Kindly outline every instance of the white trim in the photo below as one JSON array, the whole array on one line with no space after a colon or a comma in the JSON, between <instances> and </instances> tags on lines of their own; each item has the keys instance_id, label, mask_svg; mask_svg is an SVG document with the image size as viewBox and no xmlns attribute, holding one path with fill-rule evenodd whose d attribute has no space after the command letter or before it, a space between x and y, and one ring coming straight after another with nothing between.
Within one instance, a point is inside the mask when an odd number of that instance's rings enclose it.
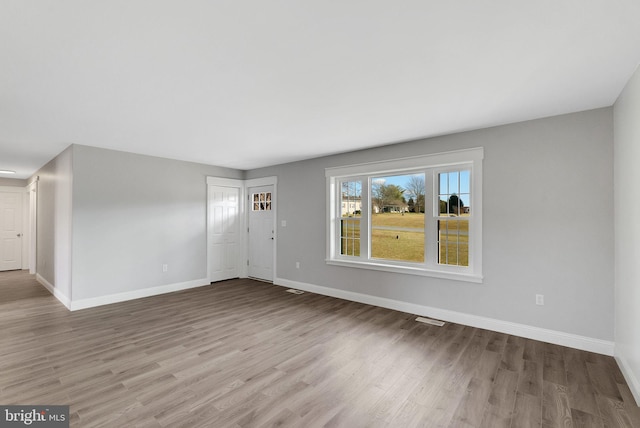
<instances>
[{"instance_id":1,"label":"white trim","mask_svg":"<svg viewBox=\"0 0 640 428\"><path fill-rule=\"evenodd\" d=\"M624 356L618 354L617 349L615 358L628 385L636 402L636 405L640 406L640 380L636 376L630 366L627 360Z\"/></svg>"},{"instance_id":2,"label":"white trim","mask_svg":"<svg viewBox=\"0 0 640 428\"><path fill-rule=\"evenodd\" d=\"M267 177L252 179L245 180L245 184L247 188L250 187L256 187L261 186L272 185L276 186L278 181L278 177L276 176L271 176Z\"/></svg>"},{"instance_id":3,"label":"white trim","mask_svg":"<svg viewBox=\"0 0 640 428\"><path fill-rule=\"evenodd\" d=\"M334 213L336 201L336 193L335 178L333 178L329 175L326 175L325 180L325 220L326 224L325 237L325 261L333 260L335 253L335 247L333 243L337 237L337 227L335 226Z\"/></svg>"},{"instance_id":4,"label":"white trim","mask_svg":"<svg viewBox=\"0 0 640 428\"><path fill-rule=\"evenodd\" d=\"M305 283L280 278L276 278L273 284L285 287L298 289L314 293L386 308L422 316L494 331L555 344L606 355L612 356L614 352L614 342L552 330L464 313L426 306L375 296Z\"/></svg>"},{"instance_id":5,"label":"white trim","mask_svg":"<svg viewBox=\"0 0 640 428\"><path fill-rule=\"evenodd\" d=\"M239 231L245 230L245 199L246 189L244 180L223 178L218 177L206 176L207 192L207 204L206 208L207 216L206 233L207 247L206 252L207 256L207 276L210 282L212 278L211 269L211 257L210 253L211 243L209 231L211 220L209 209L210 204L209 195L210 186L229 187L239 189L239 195L237 220L239 223ZM239 277L246 277L246 263L242 262L246 259L245 254L245 239L240 238L240 248L238 252L238 258L237 262L239 267Z\"/></svg>"},{"instance_id":6,"label":"white trim","mask_svg":"<svg viewBox=\"0 0 640 428\"><path fill-rule=\"evenodd\" d=\"M395 173L399 171L417 169L425 167L431 168L440 167L456 164L480 161L484 158L484 151L482 147L445 152L435 153L427 155L401 158L342 166L325 168L325 177L331 177L354 176L362 174L370 175L375 174Z\"/></svg>"},{"instance_id":7,"label":"white trim","mask_svg":"<svg viewBox=\"0 0 640 428\"><path fill-rule=\"evenodd\" d=\"M57 299L66 307L71 310L71 303L69 298L63 294L43 277L39 274L36 274L36 280L42 285Z\"/></svg>"},{"instance_id":8,"label":"white trim","mask_svg":"<svg viewBox=\"0 0 640 428\"><path fill-rule=\"evenodd\" d=\"M90 298L71 301L69 309L73 311L115 303L164 294L204 286L210 285L208 278L199 279L183 282L164 285L137 290Z\"/></svg>"},{"instance_id":9,"label":"white trim","mask_svg":"<svg viewBox=\"0 0 640 428\"><path fill-rule=\"evenodd\" d=\"M28 266L30 274L36 274L37 258L37 205L38 185L39 177L35 177L37 178L27 186L29 205L29 217L27 230L29 231L28 248L29 246L28 255Z\"/></svg>"},{"instance_id":10,"label":"white trim","mask_svg":"<svg viewBox=\"0 0 640 428\"><path fill-rule=\"evenodd\" d=\"M370 261L358 261L342 259L325 259L326 264L347 267L390 272L438 278L476 283L483 283L483 275L468 274L464 273L440 270L432 270L424 268L422 264L420 267L414 267L407 265L401 265L400 262L393 264L386 264L382 261L368 262Z\"/></svg>"},{"instance_id":11,"label":"white trim","mask_svg":"<svg viewBox=\"0 0 640 428\"><path fill-rule=\"evenodd\" d=\"M206 179L206 185L212 185L224 187L243 187L244 180L239 179L235 179L223 178L219 177L207 176Z\"/></svg>"},{"instance_id":12,"label":"white trim","mask_svg":"<svg viewBox=\"0 0 640 428\"><path fill-rule=\"evenodd\" d=\"M30 270L29 258L30 252L30 241L31 237L30 228L30 196L29 185L23 189L22 202L22 227L21 252L22 250L21 259L21 270Z\"/></svg>"}]
</instances>

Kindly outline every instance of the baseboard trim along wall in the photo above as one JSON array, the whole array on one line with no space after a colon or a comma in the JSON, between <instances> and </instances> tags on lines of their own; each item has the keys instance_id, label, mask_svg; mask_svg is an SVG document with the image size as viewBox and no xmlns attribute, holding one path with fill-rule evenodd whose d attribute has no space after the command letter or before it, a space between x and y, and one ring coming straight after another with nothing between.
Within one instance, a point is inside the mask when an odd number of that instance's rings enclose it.
<instances>
[{"instance_id":1,"label":"baseboard trim along wall","mask_svg":"<svg viewBox=\"0 0 640 428\"><path fill-rule=\"evenodd\" d=\"M628 363L626 358L621 355L615 355L615 358L626 380L634 398L636 402L636 404L640 406L640 381L635 375L633 371Z\"/></svg>"},{"instance_id":2,"label":"baseboard trim along wall","mask_svg":"<svg viewBox=\"0 0 640 428\"><path fill-rule=\"evenodd\" d=\"M613 342L536 327L442 309L386 298L374 296L280 278L275 278L274 285L298 289L314 293L356 302L368 304L418 315L490 330L588 351L610 356L614 356L614 346ZM65 296L45 279L37 273L36 279L63 304L72 311L84 309L141 298L147 297L209 285L210 281L206 278L102 296L74 301ZM620 366L628 380L637 401L640 384L629 369L623 358L616 356Z\"/></svg>"},{"instance_id":3,"label":"baseboard trim along wall","mask_svg":"<svg viewBox=\"0 0 640 428\"><path fill-rule=\"evenodd\" d=\"M206 278L164 285L126 292L96 297L94 298L81 299L76 301L72 300L70 310L72 311L84 309L116 303L131 300L148 297L178 291L209 285L210 281Z\"/></svg>"},{"instance_id":4,"label":"baseboard trim along wall","mask_svg":"<svg viewBox=\"0 0 640 428\"><path fill-rule=\"evenodd\" d=\"M592 352L610 356L614 356L614 342L597 339L505 321L436 308L390 299L305 283L280 278L276 278L273 284L285 287L298 289L314 293L391 309L422 316L518 336Z\"/></svg>"},{"instance_id":5,"label":"baseboard trim along wall","mask_svg":"<svg viewBox=\"0 0 640 428\"><path fill-rule=\"evenodd\" d=\"M42 285L67 308L70 309L70 299L63 294L43 277L39 274L36 274L36 280Z\"/></svg>"},{"instance_id":6,"label":"baseboard trim along wall","mask_svg":"<svg viewBox=\"0 0 640 428\"><path fill-rule=\"evenodd\" d=\"M113 294L74 301L69 299L61 293L51 284L38 274L36 276L37 281L50 291L56 298L66 306L69 310L73 311L111 304L131 300L148 297L178 291L209 285L211 282L206 278L164 285L126 292Z\"/></svg>"}]
</instances>

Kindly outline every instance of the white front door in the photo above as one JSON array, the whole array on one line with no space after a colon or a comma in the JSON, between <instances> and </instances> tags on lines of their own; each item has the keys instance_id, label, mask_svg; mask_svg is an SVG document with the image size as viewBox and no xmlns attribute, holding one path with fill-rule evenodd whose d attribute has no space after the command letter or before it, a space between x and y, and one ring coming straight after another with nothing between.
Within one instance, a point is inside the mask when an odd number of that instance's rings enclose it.
<instances>
[{"instance_id":1,"label":"white front door","mask_svg":"<svg viewBox=\"0 0 640 428\"><path fill-rule=\"evenodd\" d=\"M249 241L248 276L267 281L273 281L274 246L275 240L274 218L275 204L274 185L251 187L248 190L249 234Z\"/></svg>"},{"instance_id":2,"label":"white front door","mask_svg":"<svg viewBox=\"0 0 640 428\"><path fill-rule=\"evenodd\" d=\"M228 279L240 277L240 266L241 242L239 206L240 202L240 188L209 185L208 189L209 237L209 277L212 282Z\"/></svg>"},{"instance_id":3,"label":"white front door","mask_svg":"<svg viewBox=\"0 0 640 428\"><path fill-rule=\"evenodd\" d=\"M23 204L22 197L22 193L16 192L0 192L0 271L13 270L22 269L22 208Z\"/></svg>"}]
</instances>

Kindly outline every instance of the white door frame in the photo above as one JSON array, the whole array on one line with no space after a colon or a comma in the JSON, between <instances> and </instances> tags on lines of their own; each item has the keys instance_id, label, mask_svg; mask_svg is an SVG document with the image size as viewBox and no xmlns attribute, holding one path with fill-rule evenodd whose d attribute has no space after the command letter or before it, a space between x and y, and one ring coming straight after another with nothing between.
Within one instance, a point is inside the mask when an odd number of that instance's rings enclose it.
<instances>
[{"instance_id":1,"label":"white door frame","mask_svg":"<svg viewBox=\"0 0 640 428\"><path fill-rule=\"evenodd\" d=\"M22 205L22 222L23 226L22 239L23 237L22 244L21 269L26 270L30 268L30 243L31 239L30 226L30 192L28 186L23 189Z\"/></svg>"},{"instance_id":2,"label":"white door frame","mask_svg":"<svg viewBox=\"0 0 640 428\"><path fill-rule=\"evenodd\" d=\"M27 196L27 191L25 187L4 186L0 186L0 191L7 193L16 193L20 195L19 203L22 211L22 215L20 220L22 224L21 227L21 232L20 246L21 244L20 253L21 260L20 265L20 269L24 269L28 268L28 259L26 259L29 237L27 237L29 228L28 218L28 210L25 210Z\"/></svg>"},{"instance_id":3,"label":"white door frame","mask_svg":"<svg viewBox=\"0 0 640 428\"><path fill-rule=\"evenodd\" d=\"M248 188L262 186L273 185L272 200L273 224L274 237L273 258L273 279L277 278L276 268L277 264L277 244L278 238L277 227L277 212L278 208L277 189L277 176L270 176L261 178L245 180L245 194L249 195ZM243 263L245 270L245 278L248 274L248 270L247 266L249 251L249 233L245 232L244 248L245 250L245 259L247 263ZM249 211L247 207L245 210L245 224L249 224ZM245 208L250 202L247 196L245 199Z\"/></svg>"},{"instance_id":4,"label":"white door frame","mask_svg":"<svg viewBox=\"0 0 640 428\"><path fill-rule=\"evenodd\" d=\"M207 277L210 283L212 278L211 272L210 247L212 243L210 239L209 232L210 215L209 210L209 186L213 186L237 188L239 192L239 203L238 212L239 230L245 230L245 217L244 213L246 205L242 202L245 200L245 188L243 180L214 177L206 176L207 190L207 225L206 229L207 237ZM246 249L244 244L245 239L240 240L241 247L238 253L238 264L240 267L240 277L247 277L247 265L241 261L246 260L245 253Z\"/></svg>"},{"instance_id":5,"label":"white door frame","mask_svg":"<svg viewBox=\"0 0 640 428\"><path fill-rule=\"evenodd\" d=\"M36 274L37 250L37 196L39 176L36 176L34 180L25 187L4 186L0 186L0 191L21 193L23 194L22 232L22 254L21 269L26 270L28 269L30 274Z\"/></svg>"},{"instance_id":6,"label":"white door frame","mask_svg":"<svg viewBox=\"0 0 640 428\"><path fill-rule=\"evenodd\" d=\"M26 188L28 194L26 204L28 204L28 218L25 229L27 238L28 246L27 254L29 274L36 274L37 250L37 198L39 175ZM24 260L23 262L23 269L24 267Z\"/></svg>"}]
</instances>

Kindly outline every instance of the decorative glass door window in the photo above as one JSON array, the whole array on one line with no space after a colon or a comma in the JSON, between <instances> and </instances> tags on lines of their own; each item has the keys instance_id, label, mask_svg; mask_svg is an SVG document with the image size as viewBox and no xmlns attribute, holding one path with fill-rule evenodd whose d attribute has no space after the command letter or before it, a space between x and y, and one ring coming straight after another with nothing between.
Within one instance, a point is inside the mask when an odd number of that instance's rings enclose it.
<instances>
[{"instance_id":1,"label":"decorative glass door window","mask_svg":"<svg viewBox=\"0 0 640 428\"><path fill-rule=\"evenodd\" d=\"M271 192L261 192L257 193L252 193L252 203L253 201L252 210L255 211L271 211L271 199L272 195Z\"/></svg>"}]
</instances>

